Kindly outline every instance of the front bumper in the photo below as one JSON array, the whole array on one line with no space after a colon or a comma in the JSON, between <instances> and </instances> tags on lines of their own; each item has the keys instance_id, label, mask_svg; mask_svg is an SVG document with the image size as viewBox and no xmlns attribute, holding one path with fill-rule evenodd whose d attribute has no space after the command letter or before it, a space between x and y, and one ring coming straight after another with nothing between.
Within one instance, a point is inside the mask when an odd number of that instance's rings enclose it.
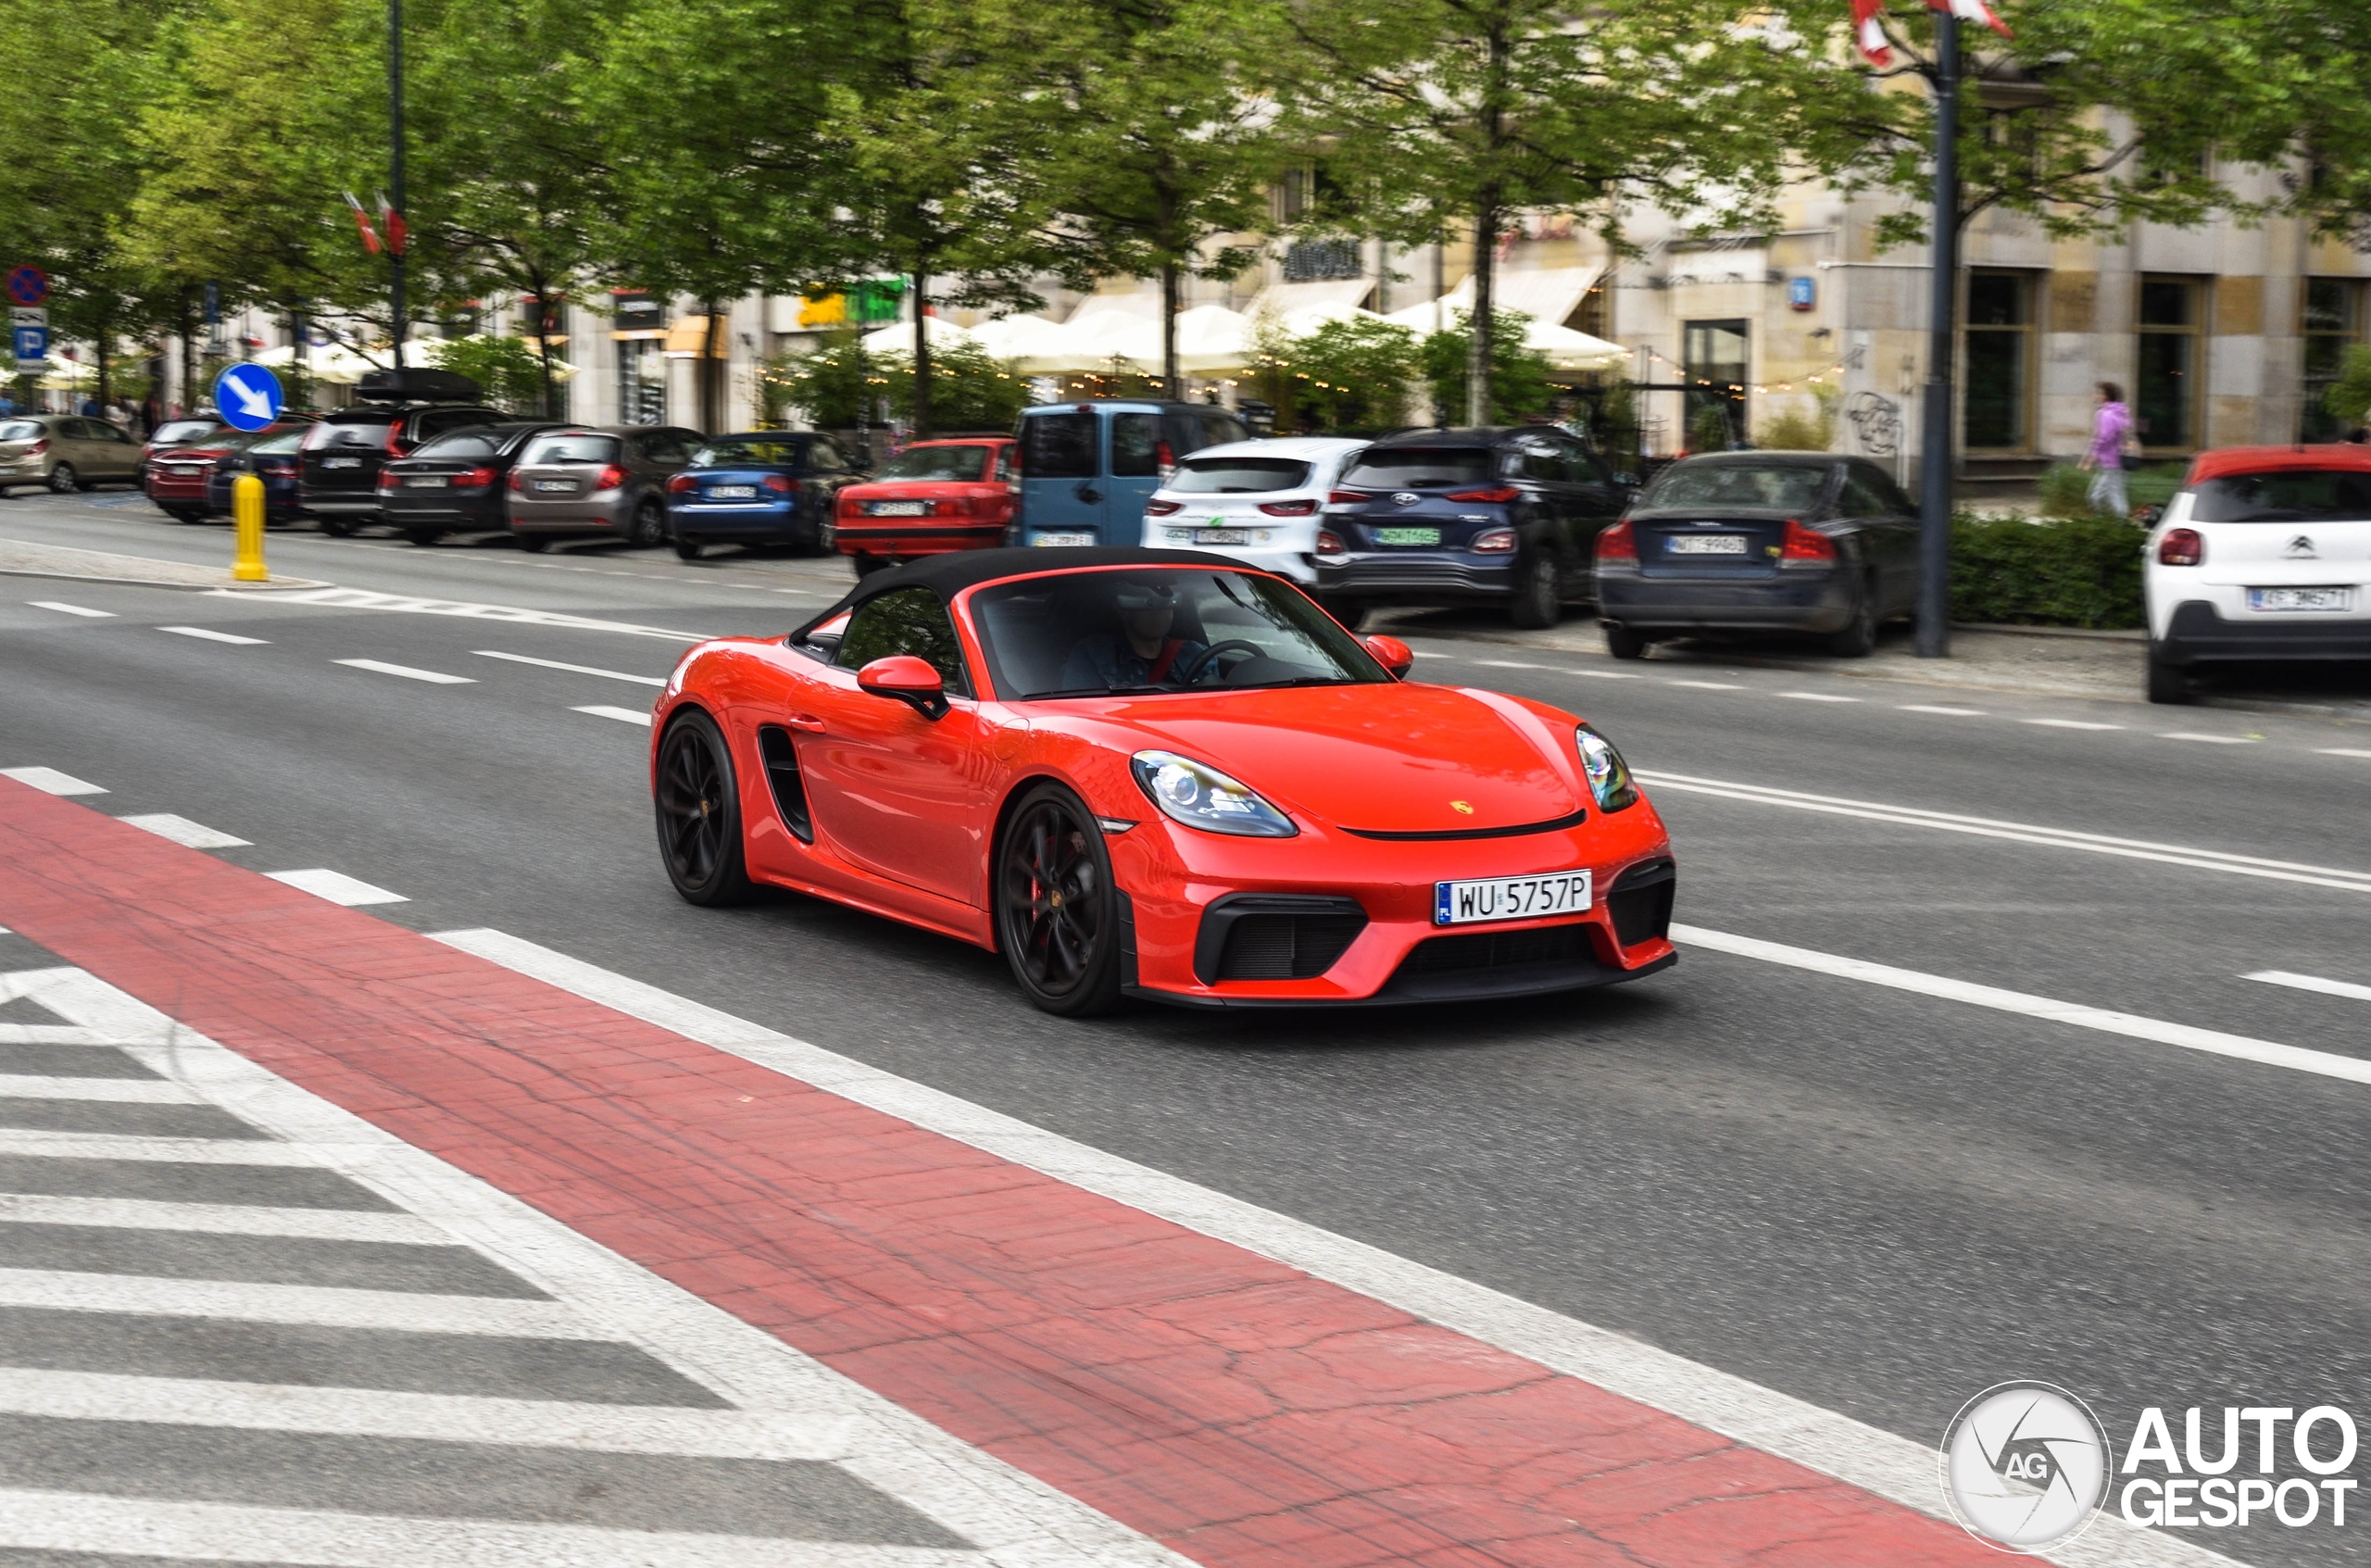
<instances>
[{"instance_id":1,"label":"front bumper","mask_svg":"<svg viewBox=\"0 0 2371 1568\"><path fill-rule=\"evenodd\" d=\"M1600 618L1635 631L1767 631L1825 633L1844 629L1853 615L1853 584L1846 573L1829 571L1780 574L1771 578L1726 581L1702 578L1649 577L1635 572L1599 571L1596 583Z\"/></svg>"},{"instance_id":2,"label":"front bumper","mask_svg":"<svg viewBox=\"0 0 2371 1568\"><path fill-rule=\"evenodd\" d=\"M1293 841L1227 839L1149 819L1107 840L1130 921L1123 968L1131 996L1189 1006L1226 1008L1413 1004L1537 995L1625 982L1670 966L1677 957L1666 935L1670 914L1669 838L1650 805L1609 815L1596 812L1574 829L1481 840L1389 843L1308 830ZM1357 927L1323 972L1303 978L1227 979L1224 922L1246 906L1272 920L1297 904ZM1549 873L1583 868L1594 873L1593 905L1582 917L1442 927L1433 921L1436 881ZM1638 889L1618 889L1621 879L1642 870L1652 884L1641 907Z\"/></svg>"},{"instance_id":3,"label":"front bumper","mask_svg":"<svg viewBox=\"0 0 2371 1568\"><path fill-rule=\"evenodd\" d=\"M1314 584L1319 594L1349 601L1377 604L1505 600L1514 592L1516 556L1512 552L1486 557L1408 551L1318 558L1314 564Z\"/></svg>"},{"instance_id":4,"label":"front bumper","mask_svg":"<svg viewBox=\"0 0 2371 1568\"><path fill-rule=\"evenodd\" d=\"M2371 659L2371 616L2300 615L2280 619L2266 617L2240 621L2225 618L2213 603L2193 600L2177 605L2163 637L2152 643L2152 657L2176 667L2238 661L2345 661Z\"/></svg>"}]
</instances>

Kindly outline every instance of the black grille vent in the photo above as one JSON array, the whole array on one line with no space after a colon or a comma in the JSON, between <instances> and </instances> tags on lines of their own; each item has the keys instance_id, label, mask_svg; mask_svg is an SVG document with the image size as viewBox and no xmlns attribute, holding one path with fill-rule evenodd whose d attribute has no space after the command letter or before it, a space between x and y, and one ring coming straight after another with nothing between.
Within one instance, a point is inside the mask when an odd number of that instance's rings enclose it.
<instances>
[{"instance_id":1,"label":"black grille vent","mask_svg":"<svg viewBox=\"0 0 2371 1568\"><path fill-rule=\"evenodd\" d=\"M812 844L814 835L795 746L788 731L779 726L762 726L759 733L760 749L772 796L784 822L801 841Z\"/></svg>"},{"instance_id":2,"label":"black grille vent","mask_svg":"<svg viewBox=\"0 0 2371 1568\"><path fill-rule=\"evenodd\" d=\"M1675 866L1671 859L1660 859L1632 866L1617 878L1606 899L1618 940L1625 948L1668 935L1675 891Z\"/></svg>"},{"instance_id":3,"label":"black grille vent","mask_svg":"<svg viewBox=\"0 0 2371 1568\"><path fill-rule=\"evenodd\" d=\"M1337 961L1369 922L1363 908L1355 899L1338 897L1295 895L1239 895L1218 901L1205 912L1196 947L1196 972L1202 982L1311 979L1323 974Z\"/></svg>"},{"instance_id":4,"label":"black grille vent","mask_svg":"<svg viewBox=\"0 0 2371 1568\"><path fill-rule=\"evenodd\" d=\"M1399 976L1411 977L1544 964L1574 964L1594 959L1584 923L1574 923L1511 931L1478 932L1429 938L1413 947L1398 971Z\"/></svg>"}]
</instances>

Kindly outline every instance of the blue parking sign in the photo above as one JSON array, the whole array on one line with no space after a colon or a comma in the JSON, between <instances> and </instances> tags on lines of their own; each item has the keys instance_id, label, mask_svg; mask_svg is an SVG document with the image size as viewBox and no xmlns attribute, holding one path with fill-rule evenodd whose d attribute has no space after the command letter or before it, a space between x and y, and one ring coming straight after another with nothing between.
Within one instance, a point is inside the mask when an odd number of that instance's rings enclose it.
<instances>
[{"instance_id":1,"label":"blue parking sign","mask_svg":"<svg viewBox=\"0 0 2371 1568\"><path fill-rule=\"evenodd\" d=\"M49 329L45 327L19 326L13 329L13 353L18 361L44 361L48 357Z\"/></svg>"},{"instance_id":2,"label":"blue parking sign","mask_svg":"<svg viewBox=\"0 0 2371 1568\"><path fill-rule=\"evenodd\" d=\"M215 404L219 416L232 428L245 432L259 431L277 420L283 408L283 392L275 375L268 368L249 362L228 366L219 376L215 387Z\"/></svg>"}]
</instances>

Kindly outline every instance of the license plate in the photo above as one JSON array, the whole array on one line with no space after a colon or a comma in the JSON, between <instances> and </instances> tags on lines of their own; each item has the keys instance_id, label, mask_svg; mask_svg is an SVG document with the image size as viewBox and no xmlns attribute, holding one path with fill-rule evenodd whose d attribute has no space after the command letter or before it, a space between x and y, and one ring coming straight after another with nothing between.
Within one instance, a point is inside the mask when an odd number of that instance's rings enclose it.
<instances>
[{"instance_id":1,"label":"license plate","mask_svg":"<svg viewBox=\"0 0 2371 1568\"><path fill-rule=\"evenodd\" d=\"M891 500L872 503L868 508L869 515L886 517L919 517L927 515L927 503L918 500Z\"/></svg>"},{"instance_id":2,"label":"license plate","mask_svg":"<svg viewBox=\"0 0 2371 1568\"><path fill-rule=\"evenodd\" d=\"M1749 541L1742 535L1682 535L1670 538L1666 545L1667 553L1678 555L1725 556L1742 556L1748 553Z\"/></svg>"},{"instance_id":3,"label":"license plate","mask_svg":"<svg viewBox=\"0 0 2371 1568\"><path fill-rule=\"evenodd\" d=\"M1583 913L1591 906L1593 878L1588 871L1547 875L1436 883L1435 923L1442 926Z\"/></svg>"},{"instance_id":4,"label":"license plate","mask_svg":"<svg viewBox=\"0 0 2371 1568\"><path fill-rule=\"evenodd\" d=\"M1195 531L1194 541L1197 545L1212 546L1240 546L1249 543L1248 532L1241 529L1228 528L1202 528Z\"/></svg>"},{"instance_id":5,"label":"license plate","mask_svg":"<svg viewBox=\"0 0 2371 1568\"><path fill-rule=\"evenodd\" d=\"M1038 533L1032 541L1034 546L1043 547L1092 547L1097 542L1097 537L1093 533L1080 532L1050 532Z\"/></svg>"},{"instance_id":6,"label":"license plate","mask_svg":"<svg viewBox=\"0 0 2371 1568\"><path fill-rule=\"evenodd\" d=\"M2250 609L2260 611L2347 611L2352 608L2353 589L2344 586L2307 587L2252 588L2247 591Z\"/></svg>"},{"instance_id":7,"label":"license plate","mask_svg":"<svg viewBox=\"0 0 2371 1568\"><path fill-rule=\"evenodd\" d=\"M709 487L705 493L706 498L717 500L747 500L757 498L758 487L753 484L721 484Z\"/></svg>"},{"instance_id":8,"label":"license plate","mask_svg":"<svg viewBox=\"0 0 2371 1568\"><path fill-rule=\"evenodd\" d=\"M445 476L412 476L406 481L409 487L421 488L442 488L449 486L449 478Z\"/></svg>"},{"instance_id":9,"label":"license plate","mask_svg":"<svg viewBox=\"0 0 2371 1568\"><path fill-rule=\"evenodd\" d=\"M1441 541L1441 530L1437 528L1408 527L1385 527L1375 530L1375 537L1380 544L1386 546L1437 546Z\"/></svg>"},{"instance_id":10,"label":"license plate","mask_svg":"<svg viewBox=\"0 0 2371 1568\"><path fill-rule=\"evenodd\" d=\"M575 482L564 480L539 480L534 482L533 488L537 493L573 494L577 487Z\"/></svg>"},{"instance_id":11,"label":"license plate","mask_svg":"<svg viewBox=\"0 0 2371 1568\"><path fill-rule=\"evenodd\" d=\"M324 469L358 469L361 465L361 458L354 457L330 458L324 459L322 465Z\"/></svg>"},{"instance_id":12,"label":"license plate","mask_svg":"<svg viewBox=\"0 0 2371 1568\"><path fill-rule=\"evenodd\" d=\"M168 471L172 477L184 478L195 477L201 473L201 469L195 466L185 466L176 465L169 468Z\"/></svg>"}]
</instances>

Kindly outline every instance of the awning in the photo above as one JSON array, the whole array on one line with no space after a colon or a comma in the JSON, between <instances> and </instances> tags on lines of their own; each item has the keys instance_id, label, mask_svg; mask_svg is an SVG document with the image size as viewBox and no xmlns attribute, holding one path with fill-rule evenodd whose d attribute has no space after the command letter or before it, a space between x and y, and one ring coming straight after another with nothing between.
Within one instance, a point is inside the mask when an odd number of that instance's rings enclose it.
<instances>
[{"instance_id":1,"label":"awning","mask_svg":"<svg viewBox=\"0 0 2371 1568\"><path fill-rule=\"evenodd\" d=\"M1494 274L1494 301L1497 310L1521 312L1537 323L1562 328L1604 270L1599 266L1567 269L1500 270ZM1471 273L1439 300L1444 324L1459 309L1472 309L1474 297L1474 281ZM1434 301L1390 313L1391 320L1429 332L1434 320Z\"/></svg>"},{"instance_id":2,"label":"awning","mask_svg":"<svg viewBox=\"0 0 2371 1568\"><path fill-rule=\"evenodd\" d=\"M707 347L709 319L704 316L688 316L678 319L667 331L662 352L671 357L699 358ZM728 331L711 357L720 358L728 358L730 335Z\"/></svg>"},{"instance_id":3,"label":"awning","mask_svg":"<svg viewBox=\"0 0 2371 1568\"><path fill-rule=\"evenodd\" d=\"M1370 277L1296 282L1280 282L1267 287L1253 301L1247 314L1256 316L1266 310L1281 317L1293 317L1316 307L1338 310L1361 307L1376 287L1377 280Z\"/></svg>"}]
</instances>

